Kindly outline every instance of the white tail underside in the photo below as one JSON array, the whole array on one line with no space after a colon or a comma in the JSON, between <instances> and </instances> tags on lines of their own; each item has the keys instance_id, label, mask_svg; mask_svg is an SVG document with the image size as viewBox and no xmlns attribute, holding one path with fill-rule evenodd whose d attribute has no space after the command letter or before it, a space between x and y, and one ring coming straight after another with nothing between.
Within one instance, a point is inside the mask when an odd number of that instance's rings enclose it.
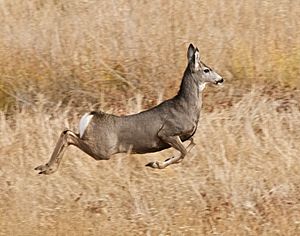
<instances>
[{"instance_id":1,"label":"white tail underside","mask_svg":"<svg viewBox=\"0 0 300 236\"><path fill-rule=\"evenodd\" d=\"M85 114L84 114L80 120L79 125L79 132L80 138L82 138L86 129L90 122L93 116L94 115L89 114L91 113L87 113Z\"/></svg>"}]
</instances>

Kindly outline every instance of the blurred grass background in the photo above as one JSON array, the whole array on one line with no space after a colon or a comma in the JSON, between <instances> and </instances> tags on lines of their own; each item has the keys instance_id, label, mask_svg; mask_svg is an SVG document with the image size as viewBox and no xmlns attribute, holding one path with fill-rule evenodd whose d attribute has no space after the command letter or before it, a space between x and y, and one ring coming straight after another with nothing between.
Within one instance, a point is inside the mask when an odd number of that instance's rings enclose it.
<instances>
[{"instance_id":1,"label":"blurred grass background","mask_svg":"<svg viewBox=\"0 0 300 236\"><path fill-rule=\"evenodd\" d=\"M299 88L300 60L300 6L298 1L287 0L271 1L250 0L198 1L155 1L37 0L2 0L0 6L0 235L219 235L300 235L300 171L299 167L300 117L300 92ZM75 148L69 148L59 171L52 176L38 176L32 169L47 161L61 130L66 127L77 131L78 121L82 113L90 109L100 109L118 114L134 113L154 105L176 93L186 64L186 50L190 41L199 47L203 61L214 69L226 79L223 88L208 87L204 94L204 107L195 137L197 146L181 165L174 165L162 171L149 170L143 166L150 161L163 160L172 155L172 150L146 155L130 155L120 154L108 161L97 162Z\"/></svg>"},{"instance_id":2,"label":"blurred grass background","mask_svg":"<svg viewBox=\"0 0 300 236\"><path fill-rule=\"evenodd\" d=\"M19 104L34 104L38 94L42 94L49 102L49 106L62 101L65 106L71 99L74 106L80 107L86 102L107 104L108 108L113 104L124 106L126 100L139 93L145 97L145 106L153 104L153 100L160 96L171 97L175 92L186 64L185 50L191 41L200 48L203 60L214 68L225 77L227 82L246 86L263 83L299 87L300 55L300 9L298 1L287 0L271 1L250 0L242 1L163 1L94 1L52 0L46 1L36 0L26 1L12 0L1 2L0 15L0 99L0 107Z\"/></svg>"}]
</instances>

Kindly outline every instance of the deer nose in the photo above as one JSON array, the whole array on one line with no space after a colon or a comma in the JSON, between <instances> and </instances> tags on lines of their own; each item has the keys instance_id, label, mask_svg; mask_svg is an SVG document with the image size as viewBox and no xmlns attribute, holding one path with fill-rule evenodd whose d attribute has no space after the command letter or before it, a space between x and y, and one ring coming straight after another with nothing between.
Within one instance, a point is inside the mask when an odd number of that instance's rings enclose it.
<instances>
[{"instance_id":1,"label":"deer nose","mask_svg":"<svg viewBox=\"0 0 300 236\"><path fill-rule=\"evenodd\" d=\"M223 83L224 81L224 79L222 78L218 80L217 79L216 84Z\"/></svg>"}]
</instances>

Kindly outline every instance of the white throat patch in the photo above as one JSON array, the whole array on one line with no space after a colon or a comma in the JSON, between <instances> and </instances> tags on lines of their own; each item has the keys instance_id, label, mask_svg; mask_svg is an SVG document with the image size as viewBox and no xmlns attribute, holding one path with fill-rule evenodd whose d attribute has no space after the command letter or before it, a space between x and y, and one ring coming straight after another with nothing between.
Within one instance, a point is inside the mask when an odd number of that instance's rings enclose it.
<instances>
[{"instance_id":1,"label":"white throat patch","mask_svg":"<svg viewBox=\"0 0 300 236\"><path fill-rule=\"evenodd\" d=\"M199 92L201 92L205 89L206 83L201 83L199 86Z\"/></svg>"}]
</instances>

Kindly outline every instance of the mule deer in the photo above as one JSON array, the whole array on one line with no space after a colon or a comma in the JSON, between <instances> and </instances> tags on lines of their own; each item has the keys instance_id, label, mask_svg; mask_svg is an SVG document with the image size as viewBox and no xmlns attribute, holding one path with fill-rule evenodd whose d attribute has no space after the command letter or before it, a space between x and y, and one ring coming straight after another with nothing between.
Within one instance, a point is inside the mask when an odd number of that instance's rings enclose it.
<instances>
[{"instance_id":1,"label":"mule deer","mask_svg":"<svg viewBox=\"0 0 300 236\"><path fill-rule=\"evenodd\" d=\"M197 129L202 103L202 91L208 83L218 84L223 82L223 78L200 60L199 49L190 44L187 52L188 64L184 73L178 94L174 97L148 110L136 114L125 116L118 116L101 112L92 111L82 116L79 125L79 134L75 133L70 130L64 130L61 134L50 159L47 164L36 167L40 174L51 174L57 170L61 161L64 152L69 145L74 145L92 157L97 160L108 160L112 154L128 152L141 154L160 151L172 147L180 152L179 156L172 157L162 162L157 161L148 163L146 166L154 168L162 169L172 164L181 162L186 155L195 144L192 138ZM186 149L183 142L189 140L190 142Z\"/></svg>"}]
</instances>

